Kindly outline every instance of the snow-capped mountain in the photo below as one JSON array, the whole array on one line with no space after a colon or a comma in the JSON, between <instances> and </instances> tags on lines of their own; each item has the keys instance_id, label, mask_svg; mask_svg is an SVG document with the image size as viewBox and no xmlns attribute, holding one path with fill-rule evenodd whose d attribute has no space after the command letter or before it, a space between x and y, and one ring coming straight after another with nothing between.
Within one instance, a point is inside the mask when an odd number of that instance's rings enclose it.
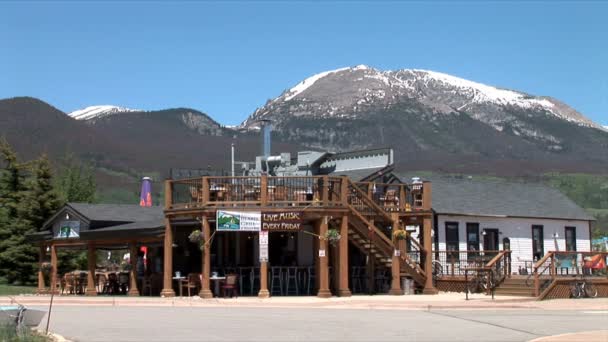
<instances>
[{"instance_id":1,"label":"snow-capped mountain","mask_svg":"<svg viewBox=\"0 0 608 342\"><path fill-rule=\"evenodd\" d=\"M404 99L415 99L432 108L435 114L469 113L473 118L488 123L500 131L502 123L512 121L513 117L496 113L478 113L480 107L493 106L494 112L500 108L513 107L525 110L541 111L545 113L580 125L599 128L599 126L568 106L552 98L534 96L521 92L494 87L434 71L411 69L392 71L383 71L364 65L327 71L309 77L257 110L242 126L248 127L256 120L272 114L273 110L287 102L298 115L330 117L357 117L357 113L363 112L371 105L389 107L400 102Z\"/></svg>"},{"instance_id":2,"label":"snow-capped mountain","mask_svg":"<svg viewBox=\"0 0 608 342\"><path fill-rule=\"evenodd\" d=\"M91 120L101 118L106 116L111 115L122 113L135 112L140 112L141 110L109 105L99 105L97 106L91 106L78 110L68 113L69 116L77 120Z\"/></svg>"},{"instance_id":3,"label":"snow-capped mountain","mask_svg":"<svg viewBox=\"0 0 608 342\"><path fill-rule=\"evenodd\" d=\"M256 129L259 119L271 119L278 138L325 149L343 150L389 145L404 154L404 158L411 158L416 154L426 157L434 153L456 155L463 154L480 157L526 159L544 158L551 159L557 154L575 154L608 159L608 136L603 128L569 106L551 97L531 95L523 92L486 85L435 71L411 69L384 71L363 65L326 71L307 78L259 108L241 124L241 129Z\"/></svg>"}]
</instances>

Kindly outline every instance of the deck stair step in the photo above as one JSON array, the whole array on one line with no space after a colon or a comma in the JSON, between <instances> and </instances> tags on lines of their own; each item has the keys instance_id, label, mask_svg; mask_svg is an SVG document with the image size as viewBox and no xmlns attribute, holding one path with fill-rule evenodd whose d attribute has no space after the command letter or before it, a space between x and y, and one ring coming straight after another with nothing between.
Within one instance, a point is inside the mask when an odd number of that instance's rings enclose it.
<instances>
[{"instance_id":1,"label":"deck stair step","mask_svg":"<svg viewBox=\"0 0 608 342\"><path fill-rule=\"evenodd\" d=\"M495 295L516 296L521 296L534 297L534 287L526 284L527 277L513 277L511 278L507 278L497 287L495 291Z\"/></svg>"}]
</instances>

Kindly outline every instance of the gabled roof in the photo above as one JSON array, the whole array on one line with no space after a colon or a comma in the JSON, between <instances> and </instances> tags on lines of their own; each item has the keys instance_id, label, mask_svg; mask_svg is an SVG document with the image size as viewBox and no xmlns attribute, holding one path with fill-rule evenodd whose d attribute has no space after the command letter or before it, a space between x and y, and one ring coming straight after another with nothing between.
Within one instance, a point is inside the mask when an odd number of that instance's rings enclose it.
<instances>
[{"instance_id":1,"label":"gabled roof","mask_svg":"<svg viewBox=\"0 0 608 342\"><path fill-rule=\"evenodd\" d=\"M392 172L393 166L389 164L389 166L373 168L360 169L356 170L343 171L333 172L329 174L332 176L345 176L349 177L352 181L356 182L363 181L369 179L374 179L381 176L389 174Z\"/></svg>"},{"instance_id":2,"label":"gabled roof","mask_svg":"<svg viewBox=\"0 0 608 342\"><path fill-rule=\"evenodd\" d=\"M463 179L440 176L431 176L422 178L431 181L432 189L432 208L438 214L472 215L479 216L500 216L578 220L596 220L592 216L559 191L553 188L537 183L528 183L508 181L480 179L474 176L470 179ZM411 179L411 174L400 174L402 179Z\"/></svg>"},{"instance_id":3,"label":"gabled roof","mask_svg":"<svg viewBox=\"0 0 608 342\"><path fill-rule=\"evenodd\" d=\"M106 221L125 222L148 221L162 220L164 217L163 208L159 206L146 207L142 207L138 205L114 204L99 204L77 203L69 203L66 205L81 214L90 221Z\"/></svg>"}]
</instances>

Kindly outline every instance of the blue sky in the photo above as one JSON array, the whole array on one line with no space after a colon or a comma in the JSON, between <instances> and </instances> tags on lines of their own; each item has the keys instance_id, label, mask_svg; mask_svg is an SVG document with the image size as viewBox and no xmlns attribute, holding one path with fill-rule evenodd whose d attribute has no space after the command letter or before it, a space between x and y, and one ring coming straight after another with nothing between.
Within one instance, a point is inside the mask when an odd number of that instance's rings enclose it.
<instances>
[{"instance_id":1,"label":"blue sky","mask_svg":"<svg viewBox=\"0 0 608 342\"><path fill-rule=\"evenodd\" d=\"M182 106L204 111L223 124L238 124L257 108L308 76L326 70L363 64L382 69L421 68L443 72L484 83L558 98L597 122L608 126L608 3L596 2L425 2L323 2L311 1L289 2L269 1L261 2L129 1L87 2L83 1L39 2L0 2L0 98L24 95L38 97L67 112L90 105L111 104L143 109L159 109Z\"/></svg>"}]
</instances>

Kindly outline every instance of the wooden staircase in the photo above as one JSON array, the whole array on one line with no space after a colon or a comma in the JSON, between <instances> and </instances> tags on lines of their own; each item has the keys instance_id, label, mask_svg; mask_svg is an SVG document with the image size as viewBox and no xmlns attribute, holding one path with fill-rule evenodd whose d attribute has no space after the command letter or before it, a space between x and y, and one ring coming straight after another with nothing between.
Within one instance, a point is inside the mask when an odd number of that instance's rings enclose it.
<instances>
[{"instance_id":1,"label":"wooden staircase","mask_svg":"<svg viewBox=\"0 0 608 342\"><path fill-rule=\"evenodd\" d=\"M510 278L506 278L495 290L495 295L512 296L517 296L534 297L534 286L530 286L526 285L526 280L528 276L515 276L515 275Z\"/></svg>"},{"instance_id":2,"label":"wooden staircase","mask_svg":"<svg viewBox=\"0 0 608 342\"><path fill-rule=\"evenodd\" d=\"M392 223L392 217L385 210L381 208L364 192L349 180L348 187L348 206L350 210L348 238L352 243L364 253L370 252L373 257L376 264L391 268L393 253L395 248L392 240L382 229L378 228L377 223ZM425 273L418 263L411 259L406 252L401 250L400 275L410 277L416 282L419 287L423 287L426 279ZM425 253L418 242L412 239L410 244L419 248L421 254Z\"/></svg>"}]
</instances>

